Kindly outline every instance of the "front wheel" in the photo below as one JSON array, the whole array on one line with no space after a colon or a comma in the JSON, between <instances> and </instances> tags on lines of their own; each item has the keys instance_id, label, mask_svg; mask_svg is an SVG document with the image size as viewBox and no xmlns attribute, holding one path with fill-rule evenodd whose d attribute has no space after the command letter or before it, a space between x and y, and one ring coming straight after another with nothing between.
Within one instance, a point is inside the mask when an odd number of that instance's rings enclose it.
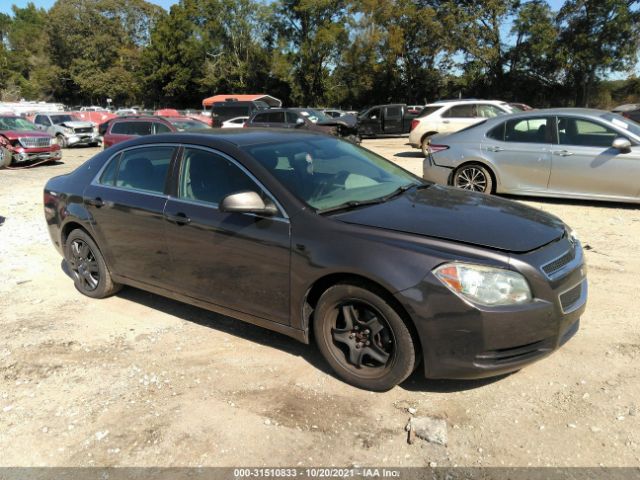
<instances>
[{"instance_id":1,"label":"front wheel","mask_svg":"<svg viewBox=\"0 0 640 480\"><path fill-rule=\"evenodd\" d=\"M102 255L92 238L84 231L80 229L76 229L71 232L67 239L65 249L65 258L70 268L76 289L81 293L92 298L104 298L114 294L122 287L118 284L113 282L109 271Z\"/></svg>"},{"instance_id":2,"label":"front wheel","mask_svg":"<svg viewBox=\"0 0 640 480\"><path fill-rule=\"evenodd\" d=\"M389 390L407 378L412 372L417 362L416 350L413 338L407 326L398 313L385 299L372 291L362 287L349 284L338 284L326 290L319 300L314 315L314 333L319 349L336 374L348 383L360 388L377 391Z\"/></svg>"},{"instance_id":3,"label":"front wheel","mask_svg":"<svg viewBox=\"0 0 640 480\"><path fill-rule=\"evenodd\" d=\"M472 191L490 194L493 190L493 179L488 169L481 165L477 164L469 164L461 167L455 172L453 180L453 185L459 188Z\"/></svg>"},{"instance_id":4,"label":"front wheel","mask_svg":"<svg viewBox=\"0 0 640 480\"><path fill-rule=\"evenodd\" d=\"M67 140L65 136L61 134L58 134L56 137L60 148L66 148L68 147L68 143Z\"/></svg>"}]
</instances>

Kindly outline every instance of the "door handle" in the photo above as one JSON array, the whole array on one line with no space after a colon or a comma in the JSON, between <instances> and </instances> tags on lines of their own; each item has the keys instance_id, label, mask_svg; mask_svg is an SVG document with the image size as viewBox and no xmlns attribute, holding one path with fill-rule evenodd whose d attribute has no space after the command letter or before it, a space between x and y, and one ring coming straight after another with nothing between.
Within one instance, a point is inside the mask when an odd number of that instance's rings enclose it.
<instances>
[{"instance_id":1,"label":"door handle","mask_svg":"<svg viewBox=\"0 0 640 480\"><path fill-rule=\"evenodd\" d=\"M165 218L169 221L178 225L185 225L190 223L191 219L185 214L181 212L176 214L175 215L165 214Z\"/></svg>"},{"instance_id":2,"label":"door handle","mask_svg":"<svg viewBox=\"0 0 640 480\"><path fill-rule=\"evenodd\" d=\"M562 157L571 156L575 154L567 150L560 150L558 151L553 151L552 153L555 155L564 156Z\"/></svg>"},{"instance_id":3,"label":"door handle","mask_svg":"<svg viewBox=\"0 0 640 480\"><path fill-rule=\"evenodd\" d=\"M504 148L497 146L488 146L487 149L487 151L495 152L499 152L504 150Z\"/></svg>"},{"instance_id":4,"label":"door handle","mask_svg":"<svg viewBox=\"0 0 640 480\"><path fill-rule=\"evenodd\" d=\"M445 124L449 124L451 122L448 120L443 120L444 125Z\"/></svg>"},{"instance_id":5,"label":"door handle","mask_svg":"<svg viewBox=\"0 0 640 480\"><path fill-rule=\"evenodd\" d=\"M95 198L86 200L86 204L87 202L88 204L96 207L97 208L101 208L105 204L103 200L99 197L97 197Z\"/></svg>"}]
</instances>

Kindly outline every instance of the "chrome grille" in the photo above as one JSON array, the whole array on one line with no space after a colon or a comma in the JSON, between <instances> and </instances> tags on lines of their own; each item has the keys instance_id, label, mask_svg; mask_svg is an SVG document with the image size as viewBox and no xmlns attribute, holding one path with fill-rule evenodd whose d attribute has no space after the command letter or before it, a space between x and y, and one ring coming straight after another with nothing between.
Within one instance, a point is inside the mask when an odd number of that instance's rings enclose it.
<instances>
[{"instance_id":1,"label":"chrome grille","mask_svg":"<svg viewBox=\"0 0 640 480\"><path fill-rule=\"evenodd\" d=\"M19 139L20 144L25 148L45 148L51 146L51 137L23 137Z\"/></svg>"},{"instance_id":2,"label":"chrome grille","mask_svg":"<svg viewBox=\"0 0 640 480\"><path fill-rule=\"evenodd\" d=\"M94 130L93 129L92 127L79 127L81 128L76 128L74 129L75 133L90 133Z\"/></svg>"},{"instance_id":3,"label":"chrome grille","mask_svg":"<svg viewBox=\"0 0 640 480\"><path fill-rule=\"evenodd\" d=\"M582 292L583 284L582 282L559 296L560 301L563 311L566 312L570 311L582 297Z\"/></svg>"},{"instance_id":4,"label":"chrome grille","mask_svg":"<svg viewBox=\"0 0 640 480\"><path fill-rule=\"evenodd\" d=\"M542 269L547 275L551 276L575 259L575 255L573 250L569 250L564 254L560 257L544 265Z\"/></svg>"}]
</instances>

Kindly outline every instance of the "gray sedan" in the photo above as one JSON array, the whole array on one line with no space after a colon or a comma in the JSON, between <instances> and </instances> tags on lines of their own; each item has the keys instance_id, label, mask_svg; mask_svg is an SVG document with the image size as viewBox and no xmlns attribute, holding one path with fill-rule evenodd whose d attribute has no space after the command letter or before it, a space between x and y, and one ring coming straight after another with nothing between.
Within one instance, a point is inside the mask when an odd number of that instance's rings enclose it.
<instances>
[{"instance_id":1,"label":"gray sedan","mask_svg":"<svg viewBox=\"0 0 640 480\"><path fill-rule=\"evenodd\" d=\"M640 202L640 125L619 115L606 111L574 108L538 110L493 118L453 134L433 137L430 146L430 152L423 164L423 178L438 183L481 192L633 202Z\"/></svg>"}]
</instances>

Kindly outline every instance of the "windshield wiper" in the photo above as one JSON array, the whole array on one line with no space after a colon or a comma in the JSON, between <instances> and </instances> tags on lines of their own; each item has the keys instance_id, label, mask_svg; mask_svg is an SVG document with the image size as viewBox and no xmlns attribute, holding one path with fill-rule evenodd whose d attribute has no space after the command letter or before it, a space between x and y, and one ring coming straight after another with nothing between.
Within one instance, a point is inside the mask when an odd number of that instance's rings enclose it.
<instances>
[{"instance_id":1,"label":"windshield wiper","mask_svg":"<svg viewBox=\"0 0 640 480\"><path fill-rule=\"evenodd\" d=\"M420 189L427 188L430 184L418 184L413 183L401 186L384 196L368 200L354 200L345 202L336 206L320 210L316 213L323 214L343 210L348 210L362 206L383 203L394 197L398 196L411 189L416 187Z\"/></svg>"}]
</instances>

